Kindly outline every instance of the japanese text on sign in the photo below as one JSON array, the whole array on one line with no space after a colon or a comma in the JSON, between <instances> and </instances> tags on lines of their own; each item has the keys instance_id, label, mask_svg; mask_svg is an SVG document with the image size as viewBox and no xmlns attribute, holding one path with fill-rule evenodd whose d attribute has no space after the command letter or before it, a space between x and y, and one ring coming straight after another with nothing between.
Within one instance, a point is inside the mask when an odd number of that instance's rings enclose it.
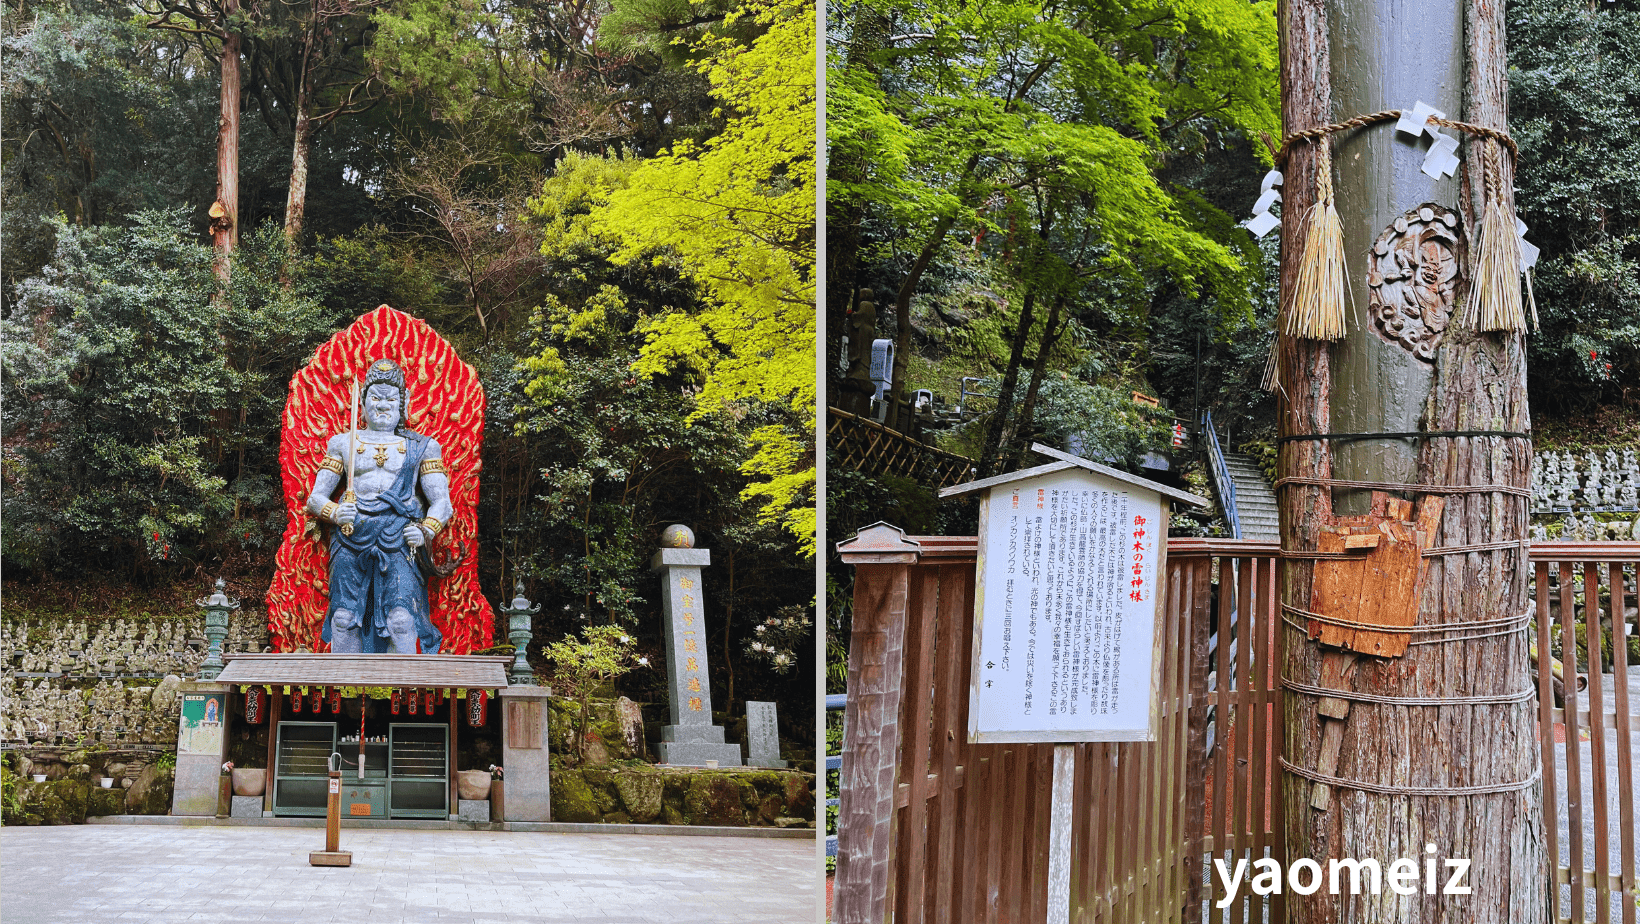
<instances>
[{"instance_id":1,"label":"japanese text on sign","mask_svg":"<svg viewBox=\"0 0 1640 924\"><path fill-rule=\"evenodd\" d=\"M1058 472L992 490L984 523L982 574L971 725L980 740L1143 740L1149 732L1158 542L1166 535L1162 502L1156 494L1085 472Z\"/></svg>"}]
</instances>

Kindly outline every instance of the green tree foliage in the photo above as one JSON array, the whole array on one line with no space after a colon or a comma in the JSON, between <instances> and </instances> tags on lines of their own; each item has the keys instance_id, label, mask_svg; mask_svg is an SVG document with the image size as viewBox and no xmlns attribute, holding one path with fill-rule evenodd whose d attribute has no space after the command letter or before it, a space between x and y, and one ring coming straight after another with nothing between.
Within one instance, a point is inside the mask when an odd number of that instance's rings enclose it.
<instances>
[{"instance_id":1,"label":"green tree foliage","mask_svg":"<svg viewBox=\"0 0 1640 924\"><path fill-rule=\"evenodd\" d=\"M1529 0L1509 6L1510 127L1522 150L1516 178L1518 212L1529 228L1528 238L1544 250L1535 271L1535 294L1543 330L1529 338L1531 399L1535 410L1578 411L1633 393L1640 376L1640 115L1640 12L1631 4L1589 4L1559 0Z\"/></svg>"},{"instance_id":2,"label":"green tree foliage","mask_svg":"<svg viewBox=\"0 0 1640 924\"><path fill-rule=\"evenodd\" d=\"M130 228L58 226L56 254L45 272L20 284L16 308L0 325L4 335L5 557L23 565L74 568L95 559L119 561L140 574L232 553L234 549L265 545L283 529L273 460L257 451L248 462L246 451L276 441L281 383L335 320L314 303L276 285L267 238L246 249L253 254L218 301L210 249L185 237L181 212L139 212Z\"/></svg>"},{"instance_id":3,"label":"green tree foliage","mask_svg":"<svg viewBox=\"0 0 1640 924\"><path fill-rule=\"evenodd\" d=\"M587 730L590 718L590 697L616 679L649 662L635 651L635 640L625 629L611 625L583 627L580 639L571 635L544 647L542 653L554 666L553 685L577 700L580 706L579 732L576 737L577 756L583 756Z\"/></svg>"},{"instance_id":4,"label":"green tree foliage","mask_svg":"<svg viewBox=\"0 0 1640 924\"><path fill-rule=\"evenodd\" d=\"M895 392L909 388L921 319L930 318L913 300L954 297L1013 317L983 345L987 358L967 374L1000 374L1002 396L978 453L983 471L1017 458L1032 432L1049 374L1075 370L1086 348L1066 344L1145 339L1146 316L1155 292L1167 288L1205 299L1227 318L1252 315L1244 234L1205 198L1171 183L1170 165L1232 147L1247 151L1249 138L1278 128L1274 4L1241 0L1125 5L1079 2L905 4L868 0L849 7L833 53L828 91L828 143L836 169L828 178L830 265L834 271L829 319L840 330L847 292L872 283L892 293L892 329L896 344ZM977 298L965 297L963 275L992 279ZM990 318L981 310L966 336L991 334ZM947 250L954 238L964 240L974 257L957 257Z\"/></svg>"},{"instance_id":5,"label":"green tree foliage","mask_svg":"<svg viewBox=\"0 0 1640 924\"><path fill-rule=\"evenodd\" d=\"M620 264L646 259L668 262L697 285L704 297L693 309L659 312L641 325L648 337L633 371L648 378L682 366L703 376L696 416L742 407L748 402L778 403L801 416L797 428L768 424L750 434L759 451L745 465L757 479L747 493L764 498L761 517L781 522L810 548L814 537L812 415L816 395L813 360L815 330L813 129L815 116L813 9L804 3L748 4L738 14L767 27L749 46L718 36L700 40L709 55L700 63L728 117L724 131L701 144L680 140L667 153L641 164L590 211L586 231L616 244L611 257Z\"/></svg>"}]
</instances>

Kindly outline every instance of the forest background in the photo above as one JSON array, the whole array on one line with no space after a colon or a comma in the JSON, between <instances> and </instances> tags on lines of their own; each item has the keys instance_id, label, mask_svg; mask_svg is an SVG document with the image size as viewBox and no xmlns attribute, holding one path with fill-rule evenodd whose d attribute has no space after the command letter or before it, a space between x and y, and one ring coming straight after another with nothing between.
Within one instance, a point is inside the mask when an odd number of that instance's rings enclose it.
<instances>
[{"instance_id":1,"label":"forest background","mask_svg":"<svg viewBox=\"0 0 1640 924\"><path fill-rule=\"evenodd\" d=\"M155 620L190 614L204 584L221 574L257 619L286 519L278 488L279 419L291 375L337 330L382 303L427 320L479 373L487 395L477 553L482 590L499 610L517 578L540 605L530 660L551 676L540 648L588 625L627 626L652 664L662 665L658 584L646 567L665 525L684 522L713 557L704 579L716 708L738 712L746 699L775 700L790 739L813 739L815 12L805 0L7 0L3 31L3 456L5 616ZM211 246L226 38L239 44L238 240L231 252ZM622 678L621 693L663 703L665 672L650 668Z\"/></svg>"},{"instance_id":2,"label":"forest background","mask_svg":"<svg viewBox=\"0 0 1640 924\"><path fill-rule=\"evenodd\" d=\"M841 343L861 287L876 293L877 336L895 340L894 396L930 389L945 418L913 425L930 442L975 461L980 477L1029 465L1033 439L1136 470L1146 453L1169 454L1170 424L1209 410L1228 446L1274 463L1274 399L1258 386L1275 335L1277 234L1257 241L1244 227L1280 133L1275 3L1270 0L1000 0L841 0L828 18L826 312L828 405L837 406ZM1520 145L1517 209L1542 253L1533 277L1542 330L1529 335L1529 389L1538 449L1640 443L1640 3L1516 0L1508 10L1510 132ZM831 456L827 476L828 537L839 541L880 518L916 534L971 534L977 526L973 503L938 503L929 485L849 471ZM833 558L828 573L828 692L843 691L851 571ZM1210 492L1189 447L1172 451L1176 470L1199 494ZM1212 534L1224 524L1175 515L1174 532Z\"/></svg>"}]
</instances>

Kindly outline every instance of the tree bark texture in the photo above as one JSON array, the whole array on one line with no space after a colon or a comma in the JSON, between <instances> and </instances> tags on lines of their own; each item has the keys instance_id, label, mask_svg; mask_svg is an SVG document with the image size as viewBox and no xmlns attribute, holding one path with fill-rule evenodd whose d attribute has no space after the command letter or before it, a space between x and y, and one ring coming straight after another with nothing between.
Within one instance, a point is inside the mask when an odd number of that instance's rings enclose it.
<instances>
[{"instance_id":1,"label":"tree bark texture","mask_svg":"<svg viewBox=\"0 0 1640 924\"><path fill-rule=\"evenodd\" d=\"M217 155L217 200L225 214L213 219L212 228L216 276L226 280L231 268L232 253L238 246L238 169L241 114L241 36L234 31L231 19L239 8L238 0L227 0L224 9L223 25L224 31L220 67L220 116Z\"/></svg>"},{"instance_id":2,"label":"tree bark texture","mask_svg":"<svg viewBox=\"0 0 1640 924\"><path fill-rule=\"evenodd\" d=\"M1469 859L1471 895L1441 895L1447 872L1438 862L1436 894L1398 895L1385 884L1377 895L1287 894L1289 917L1294 922L1542 922L1546 917L1550 873L1543 847L1539 784L1483 795L1380 793L1334 785L1327 809L1312 808L1314 782L1289 772L1283 779L1288 867L1299 859L1374 858L1385 868L1403 856L1417 861L1421 879L1431 843L1436 857ZM1539 763L1533 702L1429 706L1350 701L1345 720L1321 718L1316 696L1288 691L1283 757L1297 768L1319 768L1326 722L1342 722L1334 776L1381 787L1435 789L1520 783L1535 778ZM1283 623L1285 677L1304 684L1400 698L1509 696L1530 687L1526 627L1481 637L1495 628L1414 634L1404 657L1359 657L1342 674L1323 675L1328 651L1292 623ZM1449 329L1429 373L1429 391L1420 411L1421 430L1529 430L1523 339L1518 335L1464 333ZM1516 616L1527 609L1529 567L1524 548L1432 556L1416 623L1418 627ZM1288 133L1361 114L1334 110L1330 33L1339 8L1324 0L1284 0L1281 7L1283 128ZM1525 439L1483 437L1423 439L1413 474L1390 452L1377 463L1358 458L1349 478L1371 481L1527 487L1531 447ZM1388 427L1397 412L1387 407L1363 416L1353 404L1355 386L1335 391L1333 346L1283 339L1280 348L1281 435L1330 433L1341 415L1362 431ZM1488 0L1463 0L1467 49L1462 120L1502 129L1507 125L1501 4ZM1450 494L1432 548L1521 540L1527 531L1527 498L1494 492ZM1303 215L1314 197L1314 147L1295 147L1284 171L1281 279L1283 303L1290 295L1300 259ZM1333 519L1332 490L1291 483L1280 489L1283 549L1316 550L1319 529ZM1282 476L1332 478L1334 448L1324 441L1302 440L1281 444ZM1462 180L1468 195L1455 205L1471 230L1481 209L1480 144L1465 144ZM1283 572L1283 603L1310 610L1314 560L1288 559ZM1366 271L1358 248L1347 248L1352 284ZM1353 157L1337 156L1338 174L1352 170ZM1411 106L1409 99L1388 101L1386 108ZM1402 18L1421 14L1409 7L1397 11ZM1359 218L1340 212L1347 229ZM1365 131L1393 132L1387 123Z\"/></svg>"},{"instance_id":3,"label":"tree bark texture","mask_svg":"<svg viewBox=\"0 0 1640 924\"><path fill-rule=\"evenodd\" d=\"M304 222L310 150L314 125L308 113L308 93L305 82L295 112L294 141L285 218L284 233L288 244L293 247L298 244Z\"/></svg>"}]
</instances>

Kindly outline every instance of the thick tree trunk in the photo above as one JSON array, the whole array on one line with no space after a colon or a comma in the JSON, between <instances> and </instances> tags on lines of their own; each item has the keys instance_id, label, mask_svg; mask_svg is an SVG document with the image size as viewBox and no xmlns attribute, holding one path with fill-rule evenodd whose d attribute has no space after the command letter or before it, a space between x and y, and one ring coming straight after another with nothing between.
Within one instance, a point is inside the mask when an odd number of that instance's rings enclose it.
<instances>
[{"instance_id":1,"label":"thick tree trunk","mask_svg":"<svg viewBox=\"0 0 1640 924\"><path fill-rule=\"evenodd\" d=\"M1538 785L1493 794L1452 795L1439 790L1512 784L1533 779L1539 765L1532 702L1428 706L1350 700L1344 719L1321 718L1315 696L1288 692L1283 757L1296 768L1320 769L1327 723L1342 729L1331 777L1410 792L1383 793L1333 785L1326 810L1312 807L1313 782L1291 773L1283 780L1288 861L1374 858L1386 871L1397 858L1449 858L1470 860L1469 895L1442 895L1447 873L1439 862L1436 894L1397 895L1386 886L1376 895L1286 894L1295 922L1542 922L1550 879L1543 849ZM1479 180L1466 175L1469 198L1451 203L1451 186L1409 187L1394 161L1423 152L1399 150L1386 122L1340 140L1335 159L1351 281L1357 288L1356 330L1337 349L1307 340L1281 343L1281 435L1418 429L1527 431L1524 351L1520 335L1447 333L1431 366L1411 367L1362 326L1365 248L1389 217L1429 200L1458 209L1471 230L1479 210ZM1483 0L1465 0L1466 23L1454 9L1445 21L1386 4L1376 13L1336 0L1285 0L1281 9L1283 113L1288 134L1379 108L1409 107L1420 92L1406 75L1443 83L1456 71L1415 46L1404 63L1384 60L1410 41L1396 30L1467 31L1468 57L1463 119L1504 128L1502 6ZM1401 658L1358 657L1351 673L1324 675L1328 653L1301 628L1284 623L1284 675L1300 683L1396 698L1508 697L1529 687L1526 628L1480 637L1493 629L1417 634ZM1377 441L1339 458L1340 477L1374 482L1527 486L1531 445L1521 438L1431 438L1418 451ZM1523 549L1432 556L1416 625L1459 623L1517 615L1526 610L1528 562ZM1526 498L1498 492L1447 494L1445 512L1432 543L1435 548L1525 539ZM1301 253L1302 217L1314 198L1314 148L1301 144L1289 159L1283 193L1282 296L1289 298ZM1283 548L1314 551L1319 530L1333 518L1332 492L1324 487L1290 484L1281 488ZM1302 439L1281 446L1283 477L1329 478L1337 446ZM1286 560L1282 602L1309 611L1314 561ZM1339 506L1356 513L1362 498L1339 490ZM1480 164L1478 144L1465 149L1466 174ZM1387 75L1355 74L1351 67L1393 70ZM1371 93L1412 95L1376 101ZM1423 100L1442 106L1433 88ZM1333 62L1332 49L1351 60Z\"/></svg>"},{"instance_id":2,"label":"thick tree trunk","mask_svg":"<svg viewBox=\"0 0 1640 924\"><path fill-rule=\"evenodd\" d=\"M232 254L238 243L238 170L241 111L241 37L232 30L231 17L240 9L237 0L227 0L224 9L224 35L220 67L220 116L217 155L217 205L221 215L213 215L212 230L216 274L219 279L227 279L231 268Z\"/></svg>"},{"instance_id":3,"label":"thick tree trunk","mask_svg":"<svg viewBox=\"0 0 1640 924\"><path fill-rule=\"evenodd\" d=\"M308 94L305 85L299 95L295 118L293 151L285 216L284 233L288 246L293 249L298 245L305 217L305 204L313 124L308 113Z\"/></svg>"}]
</instances>

